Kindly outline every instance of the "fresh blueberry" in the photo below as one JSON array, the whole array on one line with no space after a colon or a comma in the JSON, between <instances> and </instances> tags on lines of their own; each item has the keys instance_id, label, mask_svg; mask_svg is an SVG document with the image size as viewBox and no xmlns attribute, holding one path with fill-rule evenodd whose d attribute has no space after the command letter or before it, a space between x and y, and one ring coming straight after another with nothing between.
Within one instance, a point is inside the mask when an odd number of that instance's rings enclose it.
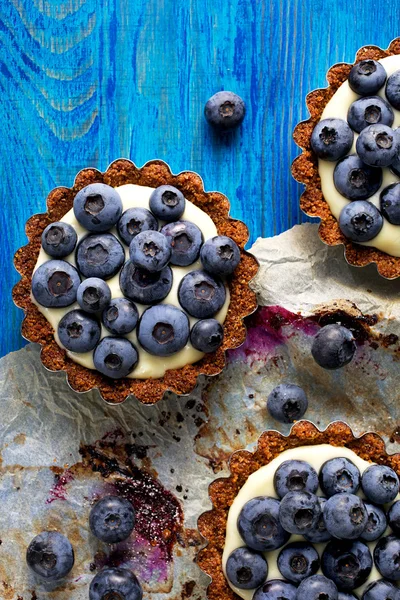
<instances>
[{"instance_id":1,"label":"fresh blueberry","mask_svg":"<svg viewBox=\"0 0 400 600\"><path fill-rule=\"evenodd\" d=\"M362 596L362 600L400 600L400 590L394 585L388 581L382 580L375 581L369 584L365 590Z\"/></svg>"},{"instance_id":2,"label":"fresh blueberry","mask_svg":"<svg viewBox=\"0 0 400 600\"><path fill-rule=\"evenodd\" d=\"M126 377L135 367L138 361L138 353L134 345L127 338L118 338L109 336L102 339L97 346L93 355L93 359L96 370L108 377L115 379Z\"/></svg>"},{"instance_id":3,"label":"fresh blueberry","mask_svg":"<svg viewBox=\"0 0 400 600\"><path fill-rule=\"evenodd\" d=\"M382 172L381 168L373 167L366 165L357 155L349 155L339 161L335 167L333 176L334 184L338 192L350 200L364 200L375 194L380 188L382 181Z\"/></svg>"},{"instance_id":4,"label":"fresh blueberry","mask_svg":"<svg viewBox=\"0 0 400 600\"><path fill-rule=\"evenodd\" d=\"M107 283L103 279L93 277L84 280L79 286L77 292L77 300L80 306L85 312L94 313L101 311L108 305L111 299L111 291Z\"/></svg>"},{"instance_id":5,"label":"fresh blueberry","mask_svg":"<svg viewBox=\"0 0 400 600\"><path fill-rule=\"evenodd\" d=\"M400 539L393 535L390 536L381 538L377 543L374 550L374 558L375 564L378 570L383 577L392 581L400 581Z\"/></svg>"},{"instance_id":6,"label":"fresh blueberry","mask_svg":"<svg viewBox=\"0 0 400 600\"><path fill-rule=\"evenodd\" d=\"M178 221L166 224L161 230L161 233L167 237L170 241L171 249L171 256L170 260L171 264L179 266L188 266L197 260L199 256L200 250L203 240L203 236L201 231L197 225L188 221Z\"/></svg>"},{"instance_id":7,"label":"fresh blueberry","mask_svg":"<svg viewBox=\"0 0 400 600\"><path fill-rule=\"evenodd\" d=\"M129 245L135 236L144 231L152 230L157 231L158 229L158 221L148 209L141 207L132 207L123 212L117 224L117 229L120 236L125 243Z\"/></svg>"},{"instance_id":8,"label":"fresh blueberry","mask_svg":"<svg viewBox=\"0 0 400 600\"><path fill-rule=\"evenodd\" d=\"M295 384L285 383L277 385L270 393L267 400L267 408L271 416L281 423L291 423L302 418L307 410L308 406L308 401L304 390Z\"/></svg>"},{"instance_id":9,"label":"fresh blueberry","mask_svg":"<svg viewBox=\"0 0 400 600\"><path fill-rule=\"evenodd\" d=\"M123 335L133 331L137 324L139 316L136 306L129 300L125 298L114 298L104 310L102 314L102 321L107 330L116 335Z\"/></svg>"},{"instance_id":10,"label":"fresh blueberry","mask_svg":"<svg viewBox=\"0 0 400 600\"><path fill-rule=\"evenodd\" d=\"M382 214L388 221L394 225L400 225L400 182L396 182L384 188L380 194L380 209Z\"/></svg>"},{"instance_id":11,"label":"fresh blueberry","mask_svg":"<svg viewBox=\"0 0 400 600\"><path fill-rule=\"evenodd\" d=\"M372 465L363 472L361 483L364 493L370 501L376 504L385 504L393 501L396 497L399 491L399 479L394 470L387 466L381 465Z\"/></svg>"},{"instance_id":12,"label":"fresh blueberry","mask_svg":"<svg viewBox=\"0 0 400 600\"><path fill-rule=\"evenodd\" d=\"M321 514L318 521L316 528L314 530L310 531L304 536L306 540L315 543L323 543L329 541L332 537L326 528L323 513L325 505L327 501L326 498L318 497L321 509Z\"/></svg>"},{"instance_id":13,"label":"fresh blueberry","mask_svg":"<svg viewBox=\"0 0 400 600\"><path fill-rule=\"evenodd\" d=\"M311 349L311 352L314 359L322 368L331 370L341 368L348 364L353 358L356 348L354 338L350 330L338 324L328 324L320 329L314 338Z\"/></svg>"},{"instance_id":14,"label":"fresh blueberry","mask_svg":"<svg viewBox=\"0 0 400 600\"><path fill-rule=\"evenodd\" d=\"M199 270L188 273L181 281L178 290L178 296L181 306L192 316L199 319L203 319L212 317L221 309L225 302L226 296L225 286L219 278L213 277L204 271Z\"/></svg>"},{"instance_id":15,"label":"fresh blueberry","mask_svg":"<svg viewBox=\"0 0 400 600\"><path fill-rule=\"evenodd\" d=\"M399 178L400 176L400 149L399 152L390 166L391 171L393 171ZM400 129L399 127L395 129L395 135L399 137L400 135Z\"/></svg>"},{"instance_id":16,"label":"fresh blueberry","mask_svg":"<svg viewBox=\"0 0 400 600\"><path fill-rule=\"evenodd\" d=\"M296 600L338 600L338 591L334 582L322 575L314 575L304 580L303 580L297 590Z\"/></svg>"},{"instance_id":17,"label":"fresh blueberry","mask_svg":"<svg viewBox=\"0 0 400 600\"><path fill-rule=\"evenodd\" d=\"M124 262L125 256L123 248L121 244L115 236L109 233L102 234L91 234L82 239L77 248L76 257L78 268L83 275L88 278L93 277L97 277L103 279L109 279L115 275L119 270Z\"/></svg>"},{"instance_id":18,"label":"fresh blueberry","mask_svg":"<svg viewBox=\"0 0 400 600\"><path fill-rule=\"evenodd\" d=\"M360 486L360 471L354 463L348 459L343 457L338 457L326 461L322 466L320 472L320 486L324 493L329 497L341 493L348 493L355 494L358 490Z\"/></svg>"},{"instance_id":19,"label":"fresh blueberry","mask_svg":"<svg viewBox=\"0 0 400 600\"><path fill-rule=\"evenodd\" d=\"M43 231L41 240L44 251L52 257L59 258L65 257L74 251L77 241L77 235L73 227L69 224L62 222L55 222L48 225Z\"/></svg>"},{"instance_id":20,"label":"fresh blueberry","mask_svg":"<svg viewBox=\"0 0 400 600\"><path fill-rule=\"evenodd\" d=\"M260 496L252 499L244 505L239 515L237 523L238 530L242 538L247 545L254 550L265 552L279 548L288 542L290 534L283 529L279 520L279 512L280 502L274 498L264 496Z\"/></svg>"},{"instance_id":21,"label":"fresh blueberry","mask_svg":"<svg viewBox=\"0 0 400 600\"><path fill-rule=\"evenodd\" d=\"M394 161L397 156L399 147L398 137L390 127L380 124L367 126L360 134L356 143L356 148L359 158L366 164L373 167L387 167Z\"/></svg>"},{"instance_id":22,"label":"fresh blueberry","mask_svg":"<svg viewBox=\"0 0 400 600\"><path fill-rule=\"evenodd\" d=\"M387 74L382 64L374 60L367 59L359 62L353 66L350 72L348 80L351 89L356 93L362 96L370 96L376 94L386 82Z\"/></svg>"},{"instance_id":23,"label":"fresh blueberry","mask_svg":"<svg viewBox=\"0 0 400 600\"><path fill-rule=\"evenodd\" d=\"M236 243L230 238L226 236L216 236L207 240L202 247L200 252L200 256L203 267L208 273L224 276L231 275L239 264L240 260L240 251Z\"/></svg>"},{"instance_id":24,"label":"fresh blueberry","mask_svg":"<svg viewBox=\"0 0 400 600\"><path fill-rule=\"evenodd\" d=\"M303 535L308 531L316 528L321 512L321 508L318 499L316 495L306 491L295 492L288 492L281 500L279 511L279 517L282 527L287 531L293 534Z\"/></svg>"},{"instance_id":25,"label":"fresh blueberry","mask_svg":"<svg viewBox=\"0 0 400 600\"><path fill-rule=\"evenodd\" d=\"M160 232L148 230L140 233L134 237L129 247L130 257L133 264L138 267L146 270L150 272L157 272L162 270L168 263L171 257L171 248L169 239Z\"/></svg>"},{"instance_id":26,"label":"fresh blueberry","mask_svg":"<svg viewBox=\"0 0 400 600\"><path fill-rule=\"evenodd\" d=\"M186 203L184 196L180 190L170 185L162 185L155 189L150 196L149 203L150 209L155 216L159 219L169 223L179 220L184 212Z\"/></svg>"},{"instance_id":27,"label":"fresh blueberry","mask_svg":"<svg viewBox=\"0 0 400 600\"><path fill-rule=\"evenodd\" d=\"M208 123L220 131L225 131L233 129L239 126L243 121L246 111L245 104L241 97L234 93L229 91L220 91L213 95L206 103L204 111L205 117Z\"/></svg>"},{"instance_id":28,"label":"fresh blueberry","mask_svg":"<svg viewBox=\"0 0 400 600\"><path fill-rule=\"evenodd\" d=\"M308 463L306 461L298 460L286 460L276 470L274 476L274 487L277 494L282 499L288 492L295 491L307 491L312 493L316 493L319 485L318 475L314 468Z\"/></svg>"},{"instance_id":29,"label":"fresh blueberry","mask_svg":"<svg viewBox=\"0 0 400 600\"><path fill-rule=\"evenodd\" d=\"M373 96L369 97L361 98L352 103L348 110L347 119L349 124L353 130L359 133L366 127L373 124L381 123L390 127L392 126L394 119L394 114L390 105L383 99L378 96Z\"/></svg>"},{"instance_id":30,"label":"fresh blueberry","mask_svg":"<svg viewBox=\"0 0 400 600\"><path fill-rule=\"evenodd\" d=\"M396 110L400 110L400 70L397 70L387 79L385 91L386 97L390 103Z\"/></svg>"},{"instance_id":31,"label":"fresh blueberry","mask_svg":"<svg viewBox=\"0 0 400 600\"><path fill-rule=\"evenodd\" d=\"M288 582L281 580L273 579L268 581L256 590L251 600L296 600L297 588L292 584Z\"/></svg>"},{"instance_id":32,"label":"fresh blueberry","mask_svg":"<svg viewBox=\"0 0 400 600\"><path fill-rule=\"evenodd\" d=\"M222 344L224 336L224 331L222 325L215 319L203 319L198 321L197 321L191 329L190 338L191 343L196 350L207 353L216 351Z\"/></svg>"},{"instance_id":33,"label":"fresh blueberry","mask_svg":"<svg viewBox=\"0 0 400 600\"><path fill-rule=\"evenodd\" d=\"M106 496L97 501L90 511L89 518L89 525L93 535L103 542L110 544L114 544L122 541L128 538L132 533L135 523L135 511L130 501L125 498L114 496Z\"/></svg>"},{"instance_id":34,"label":"fresh blueberry","mask_svg":"<svg viewBox=\"0 0 400 600\"><path fill-rule=\"evenodd\" d=\"M388 523L390 527L396 535L400 536L400 501L397 501L392 504L387 514Z\"/></svg>"},{"instance_id":35,"label":"fresh blueberry","mask_svg":"<svg viewBox=\"0 0 400 600\"><path fill-rule=\"evenodd\" d=\"M358 597L351 593L341 592L339 590L338 599L339 600L358 600Z\"/></svg>"},{"instance_id":36,"label":"fresh blueberry","mask_svg":"<svg viewBox=\"0 0 400 600\"><path fill-rule=\"evenodd\" d=\"M366 527L368 520L368 514L364 503L359 497L354 494L348 493L339 493L329 498L324 507L324 519L326 527L333 537L344 540L353 540L359 537Z\"/></svg>"},{"instance_id":37,"label":"fresh blueberry","mask_svg":"<svg viewBox=\"0 0 400 600\"><path fill-rule=\"evenodd\" d=\"M365 502L365 506L367 510L368 518L367 524L363 532L360 536L360 540L361 539L368 542L374 541L381 537L386 530L387 526L387 521L385 513L380 507Z\"/></svg>"},{"instance_id":38,"label":"fresh blueberry","mask_svg":"<svg viewBox=\"0 0 400 600\"><path fill-rule=\"evenodd\" d=\"M93 579L90 585L89 592L89 600L142 600L143 596L142 588L134 573L130 570L125 568L107 568L99 572Z\"/></svg>"},{"instance_id":39,"label":"fresh blueberry","mask_svg":"<svg viewBox=\"0 0 400 600\"><path fill-rule=\"evenodd\" d=\"M302 542L294 542L286 546L280 551L277 562L278 568L282 576L286 579L296 584L300 583L304 579L313 575L319 570L320 562L318 553L312 545Z\"/></svg>"},{"instance_id":40,"label":"fresh blueberry","mask_svg":"<svg viewBox=\"0 0 400 600\"><path fill-rule=\"evenodd\" d=\"M268 572L268 566L266 561L262 554L246 547L240 547L233 551L229 556L226 565L226 573L229 580L233 585L240 589L253 589L257 588L266 580Z\"/></svg>"},{"instance_id":41,"label":"fresh blueberry","mask_svg":"<svg viewBox=\"0 0 400 600\"><path fill-rule=\"evenodd\" d=\"M53 308L59 308L68 306L72 304L76 301L77 291L81 281L78 271L70 263L60 260L49 260L36 269L32 278L32 293L37 302L44 307Z\"/></svg>"},{"instance_id":42,"label":"fresh blueberry","mask_svg":"<svg viewBox=\"0 0 400 600\"><path fill-rule=\"evenodd\" d=\"M342 210L339 217L339 226L343 234L348 238L354 242L364 242L369 241L376 237L383 227L383 219L381 214L377 208L371 203L367 201L356 201L346 205Z\"/></svg>"},{"instance_id":43,"label":"fresh blueberry","mask_svg":"<svg viewBox=\"0 0 400 600\"><path fill-rule=\"evenodd\" d=\"M350 151L353 144L354 134L347 122L341 119L331 118L321 120L314 128L311 138L311 145L314 152L320 159L331 161L336 161L347 155Z\"/></svg>"},{"instance_id":44,"label":"fresh blueberry","mask_svg":"<svg viewBox=\"0 0 400 600\"><path fill-rule=\"evenodd\" d=\"M161 304L149 308L145 310L140 319L137 333L139 342L144 349L151 354L164 357L169 356L183 349L188 341L189 335L189 321L187 315L181 310L174 306L166 304Z\"/></svg>"},{"instance_id":45,"label":"fresh blueberry","mask_svg":"<svg viewBox=\"0 0 400 600\"><path fill-rule=\"evenodd\" d=\"M74 564L74 552L70 542L65 536L58 532L54 531L44 531L35 537L28 546L26 557L27 564L34 573L41 578L50 581L56 581L65 577L71 570Z\"/></svg>"},{"instance_id":46,"label":"fresh blueberry","mask_svg":"<svg viewBox=\"0 0 400 600\"><path fill-rule=\"evenodd\" d=\"M93 350L97 344L101 336L101 329L97 320L92 316L80 310L72 310L63 316L58 325L58 336L63 346L68 350L73 352L82 353Z\"/></svg>"},{"instance_id":47,"label":"fresh blueberry","mask_svg":"<svg viewBox=\"0 0 400 600\"><path fill-rule=\"evenodd\" d=\"M107 185L100 183L96 183L86 186L75 195L73 207L75 216L79 223L87 230L91 232L104 232L110 229L116 224L122 213L122 201L117 190Z\"/></svg>"},{"instance_id":48,"label":"fresh blueberry","mask_svg":"<svg viewBox=\"0 0 400 600\"><path fill-rule=\"evenodd\" d=\"M143 269L136 267L131 261L127 261L124 266L120 274L120 287L123 294L127 297L136 302L147 305L159 302L167 297L172 287L173 279L173 274L171 269L168 265L160 271L152 273Z\"/></svg>"},{"instance_id":49,"label":"fresh blueberry","mask_svg":"<svg viewBox=\"0 0 400 600\"><path fill-rule=\"evenodd\" d=\"M372 557L367 545L359 541L350 542L346 541L330 541L326 547L322 555L322 570L325 575L334 581L334 582L340 590L350 592L366 582L371 572L373 565Z\"/></svg>"}]
</instances>

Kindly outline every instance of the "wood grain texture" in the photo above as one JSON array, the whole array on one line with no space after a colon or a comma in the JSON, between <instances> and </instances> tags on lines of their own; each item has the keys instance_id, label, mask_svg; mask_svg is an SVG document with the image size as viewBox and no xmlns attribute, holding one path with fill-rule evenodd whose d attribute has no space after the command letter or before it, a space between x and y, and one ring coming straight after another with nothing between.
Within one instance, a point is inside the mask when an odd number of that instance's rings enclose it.
<instances>
[{"instance_id":1,"label":"wood grain texture","mask_svg":"<svg viewBox=\"0 0 400 600\"><path fill-rule=\"evenodd\" d=\"M294 125L307 116L304 98L308 91L325 85L325 72L335 62L352 61L358 47L371 43L386 47L398 33L398 4L388 0L289 0L285 2L259 0L46 0L0 0L0 119L2 136L0 164L2 186L0 284L3 317L0 341L0 356L24 345L20 333L21 312L12 305L11 289L18 277L11 264L14 251L26 242L24 224L32 213L44 211L46 194L56 185L71 185L77 170L90 165L103 170L117 157L130 157L138 166L155 157L167 161L175 172L189 168L202 175L207 190L219 189L231 199L231 214L249 224L252 242L259 236L272 236L305 219L297 208L301 188L290 176L290 163L298 153L291 136ZM208 97L220 89L231 89L246 99L247 115L241 130L222 138L209 129L203 118L203 107Z\"/></svg>"}]
</instances>

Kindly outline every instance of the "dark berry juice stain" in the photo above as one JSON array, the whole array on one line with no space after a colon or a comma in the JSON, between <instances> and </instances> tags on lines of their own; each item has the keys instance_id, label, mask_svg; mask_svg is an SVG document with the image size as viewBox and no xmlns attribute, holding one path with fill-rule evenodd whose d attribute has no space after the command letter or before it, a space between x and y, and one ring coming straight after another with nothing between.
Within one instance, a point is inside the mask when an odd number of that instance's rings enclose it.
<instances>
[{"instance_id":1,"label":"dark berry juice stain","mask_svg":"<svg viewBox=\"0 0 400 600\"><path fill-rule=\"evenodd\" d=\"M73 481L74 477L72 473L69 469L65 470L60 473L60 469L56 467L52 467L51 470L55 473L54 478L55 482L53 486L49 491L49 495L46 501L46 504L50 504L56 500L67 500L66 496L67 492L66 486Z\"/></svg>"}]
</instances>

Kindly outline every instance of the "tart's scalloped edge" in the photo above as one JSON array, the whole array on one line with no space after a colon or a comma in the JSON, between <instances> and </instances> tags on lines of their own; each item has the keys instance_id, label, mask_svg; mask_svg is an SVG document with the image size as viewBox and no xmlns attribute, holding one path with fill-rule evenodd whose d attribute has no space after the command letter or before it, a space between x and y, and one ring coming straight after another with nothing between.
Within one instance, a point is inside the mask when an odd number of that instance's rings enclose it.
<instances>
[{"instance_id":1,"label":"tart's scalloped edge","mask_svg":"<svg viewBox=\"0 0 400 600\"><path fill-rule=\"evenodd\" d=\"M293 133L293 138L296 144L303 152L295 158L291 166L291 171L294 179L305 185L305 189L301 195L300 206L303 212L308 216L320 218L319 237L326 244L331 246L344 245L344 258L350 266L363 267L369 264L375 264L379 274L386 279L394 279L400 276L400 258L393 257L388 254L373 247L357 245L346 239L341 232L337 221L331 212L329 206L322 193L318 171L318 161L311 149L310 141L313 128L320 119L322 113L327 103L340 86L348 77L351 67L358 62L365 59L380 59L388 56L400 54L400 37L393 40L386 50L373 45L364 46L358 50L354 63L339 63L332 66L327 73L328 87L314 90L306 95L306 102L310 117L296 126Z\"/></svg>"},{"instance_id":2,"label":"tart's scalloped edge","mask_svg":"<svg viewBox=\"0 0 400 600\"><path fill-rule=\"evenodd\" d=\"M229 216L230 203L221 192L205 192L202 178L196 172L184 171L174 175L168 164L160 160L149 161L139 168L129 159L117 159L111 163L104 173L94 168L85 168L76 175L72 188L56 187L49 194L46 201L48 212L33 215L27 222L25 228L29 243L15 252L14 265L21 277L13 289L13 299L15 304L24 310L25 315L22 323L21 332L25 340L41 344L41 361L49 371L65 371L68 385L76 392L86 392L97 388L105 401L112 404L119 404L132 395L144 404L153 404L161 400L166 392L170 391L183 396L189 394L194 388L200 375L215 376L223 370L226 362L226 352L241 345L246 337L245 317L253 313L257 307L256 295L248 285L258 272L258 260L243 248L250 235L245 224ZM219 233L224 233L237 241L241 252L240 264L229 281L231 300L224 326L224 343L215 353L207 354L198 362L180 369L168 370L162 378L145 380L124 378L117 380L111 380L94 371L73 362L55 341L52 327L31 300L30 293L32 273L36 264L39 251L41 234L48 224L62 218L72 207L74 196L82 187L98 181L117 186L129 183L154 187L167 183L174 185L183 191L186 197L207 213L213 220Z\"/></svg>"},{"instance_id":3,"label":"tart's scalloped edge","mask_svg":"<svg viewBox=\"0 0 400 600\"><path fill-rule=\"evenodd\" d=\"M293 425L289 434L285 436L276 430L265 431L260 435L255 451L239 450L231 455L229 462L230 476L214 480L209 487L209 497L213 507L199 516L198 529L206 545L199 552L196 560L200 568L210 577L211 581L207 589L207 599L212 600L242 600L229 586L222 571L222 558L228 512L233 501L249 476L261 467L269 463L285 450L302 446L328 443L335 446L349 448L362 458L375 463L389 465L400 475L400 453L390 455L386 451L385 441L376 433L368 432L356 437L349 425L341 421L332 422L322 431L309 421L299 421Z\"/></svg>"}]
</instances>

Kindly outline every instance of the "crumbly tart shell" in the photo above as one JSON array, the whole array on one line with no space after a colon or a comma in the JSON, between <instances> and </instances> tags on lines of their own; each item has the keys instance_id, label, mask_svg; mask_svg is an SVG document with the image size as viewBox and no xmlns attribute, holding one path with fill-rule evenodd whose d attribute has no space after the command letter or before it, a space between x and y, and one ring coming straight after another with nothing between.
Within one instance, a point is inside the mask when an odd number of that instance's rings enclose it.
<instances>
[{"instance_id":1,"label":"crumbly tart shell","mask_svg":"<svg viewBox=\"0 0 400 600\"><path fill-rule=\"evenodd\" d=\"M379 274L388 279L393 279L400 276L400 258L393 257L384 252L372 247L358 245L345 238L341 232L338 223L322 193L320 179L318 171L318 160L311 148L311 137L313 129L320 119L326 105L343 82L347 80L353 64L339 63L330 68L327 74L328 87L323 89L317 89L307 95L306 102L310 115L309 119L296 125L293 135L294 141L302 150L302 154L295 159L292 165L292 174L295 179L307 187L300 198L300 206L304 213L312 217L320 217L319 235L322 241L328 245L333 246L343 244L344 248L345 258L350 265L361 267L371 263L376 263ZM366 59L373 59L378 60L388 56L400 54L400 37L392 41L386 51L376 46L364 46L356 54L355 64Z\"/></svg>"},{"instance_id":2,"label":"crumbly tart shell","mask_svg":"<svg viewBox=\"0 0 400 600\"><path fill-rule=\"evenodd\" d=\"M184 172L174 175L167 164L158 160L151 161L139 168L129 160L119 159L112 163L104 173L90 167L79 172L72 188L58 187L51 191L47 198L47 213L32 216L27 222L25 230L30 243L17 251L14 258L15 267L22 277L13 290L13 298L16 305L24 310L25 316L22 326L22 335L29 341L38 343L42 346L41 359L45 367L51 371L65 371L69 385L77 392L86 392L97 387L105 401L114 404L123 402L131 394L144 404L153 404L161 399L166 391L171 391L179 395L185 395L192 391L200 374L211 376L219 374L225 366L225 354L227 350L236 348L244 342L247 333L242 319L252 313L257 307L256 297L249 287L249 283L257 273L258 267L257 260L243 248L249 237L248 228L240 221L229 218L229 201L223 194L216 192L205 192L202 180L195 172ZM53 328L31 300L31 281L41 245L41 234L49 223L60 220L72 207L75 194L84 187L95 182L103 182L114 187L126 184L134 184L153 187L170 184L180 189L187 199L207 213L215 223L219 234L231 237L241 249L241 260L229 282L231 300L224 326L224 343L216 352L207 354L198 362L179 369L168 370L162 378L141 380L127 378L112 380L95 371L73 362L54 340Z\"/></svg>"},{"instance_id":3,"label":"crumbly tart shell","mask_svg":"<svg viewBox=\"0 0 400 600\"><path fill-rule=\"evenodd\" d=\"M209 495L213 506L211 510L202 514L198 521L198 528L208 545L198 553L197 562L200 567L212 580L207 591L207 597L211 600L240 600L239 596L229 587L222 570L222 557L224 548L226 528L229 509L238 493L252 473L269 463L285 450L307 445L329 444L335 446L349 448L364 460L391 466L400 476L400 454L387 455L384 442L380 436L374 433L367 433L357 438L348 425L342 422L335 422L329 425L326 430L321 431L309 421L300 421L292 427L290 434L286 437L277 431L266 431L260 436L255 452L237 451L231 456L229 464L230 477L215 480L209 487Z\"/></svg>"}]
</instances>

